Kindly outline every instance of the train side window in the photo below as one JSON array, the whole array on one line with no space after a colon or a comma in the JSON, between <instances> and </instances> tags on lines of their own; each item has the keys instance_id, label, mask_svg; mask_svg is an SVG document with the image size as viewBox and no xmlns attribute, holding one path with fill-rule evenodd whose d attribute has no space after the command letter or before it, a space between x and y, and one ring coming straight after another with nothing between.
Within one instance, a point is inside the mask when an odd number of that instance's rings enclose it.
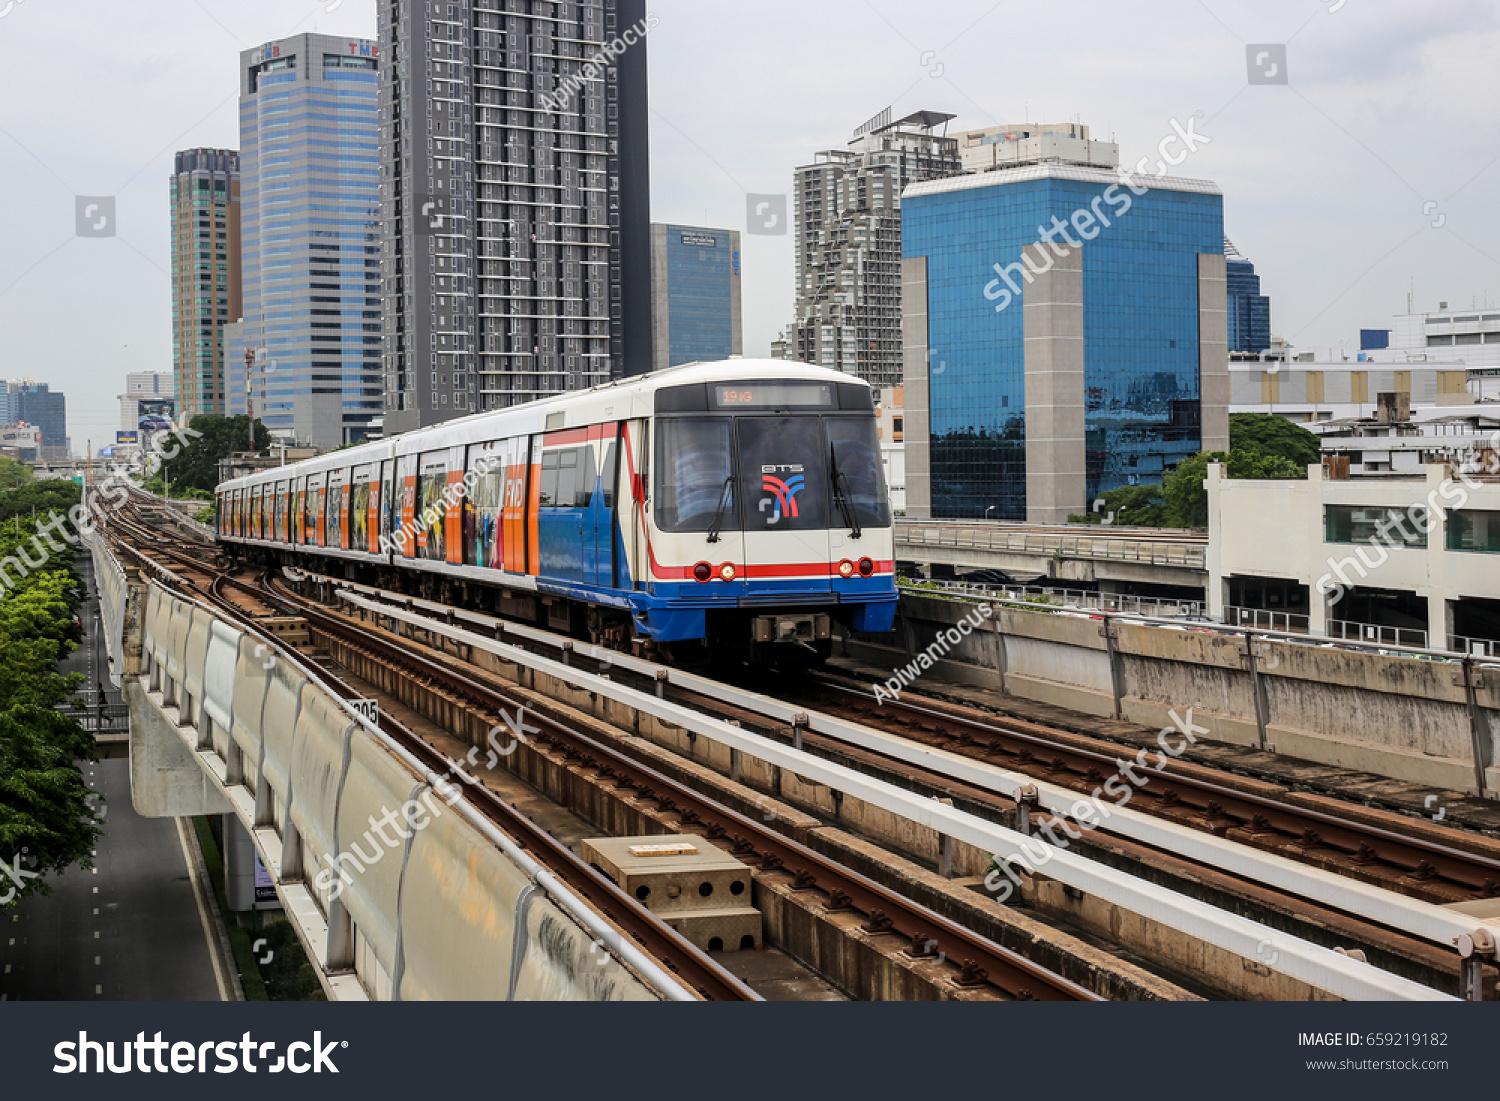
<instances>
[{"instance_id":1,"label":"train side window","mask_svg":"<svg viewBox=\"0 0 1500 1101\"><path fill-rule=\"evenodd\" d=\"M543 455L539 502L540 507L556 507L559 475L558 474L559 453L555 452Z\"/></svg>"},{"instance_id":2,"label":"train side window","mask_svg":"<svg viewBox=\"0 0 1500 1101\"><path fill-rule=\"evenodd\" d=\"M615 496L618 477L618 445L611 441L606 451L602 476L603 506L604 510L612 510L615 506Z\"/></svg>"},{"instance_id":3,"label":"train side window","mask_svg":"<svg viewBox=\"0 0 1500 1101\"><path fill-rule=\"evenodd\" d=\"M576 507L580 482L578 464L579 454L578 449L570 449L559 453L558 460L558 480L555 499L555 507L564 508Z\"/></svg>"}]
</instances>

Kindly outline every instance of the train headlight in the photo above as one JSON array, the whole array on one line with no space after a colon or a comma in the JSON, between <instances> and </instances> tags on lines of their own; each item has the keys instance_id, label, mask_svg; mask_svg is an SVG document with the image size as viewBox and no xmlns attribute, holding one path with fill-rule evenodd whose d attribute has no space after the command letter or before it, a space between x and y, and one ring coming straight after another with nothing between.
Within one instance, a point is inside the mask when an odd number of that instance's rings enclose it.
<instances>
[{"instance_id":1,"label":"train headlight","mask_svg":"<svg viewBox=\"0 0 1500 1101\"><path fill-rule=\"evenodd\" d=\"M870 558L866 557L861 559L859 563L859 572L862 577L870 577L875 571L875 563Z\"/></svg>"},{"instance_id":2,"label":"train headlight","mask_svg":"<svg viewBox=\"0 0 1500 1101\"><path fill-rule=\"evenodd\" d=\"M693 569L693 575L697 581L706 583L710 581L713 575L713 567L707 562L699 562Z\"/></svg>"},{"instance_id":3,"label":"train headlight","mask_svg":"<svg viewBox=\"0 0 1500 1101\"><path fill-rule=\"evenodd\" d=\"M852 577L855 571L855 564L849 560L844 560L838 564L838 572L840 576L847 579Z\"/></svg>"},{"instance_id":4,"label":"train headlight","mask_svg":"<svg viewBox=\"0 0 1500 1101\"><path fill-rule=\"evenodd\" d=\"M725 563L720 567L719 574L720 578L726 582L731 582L735 580L738 572L732 563Z\"/></svg>"}]
</instances>

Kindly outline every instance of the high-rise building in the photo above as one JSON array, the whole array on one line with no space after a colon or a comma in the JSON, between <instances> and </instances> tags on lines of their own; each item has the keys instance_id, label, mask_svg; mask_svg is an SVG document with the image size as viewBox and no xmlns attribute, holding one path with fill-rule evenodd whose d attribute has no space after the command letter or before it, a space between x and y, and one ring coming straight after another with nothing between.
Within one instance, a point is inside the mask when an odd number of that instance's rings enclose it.
<instances>
[{"instance_id":1,"label":"high-rise building","mask_svg":"<svg viewBox=\"0 0 1500 1101\"><path fill-rule=\"evenodd\" d=\"M1245 259L1226 237L1225 244L1228 297L1228 345L1230 353L1251 353L1258 355L1271 347L1270 317L1270 298L1261 294L1261 281L1252 263Z\"/></svg>"},{"instance_id":2,"label":"high-rise building","mask_svg":"<svg viewBox=\"0 0 1500 1101\"><path fill-rule=\"evenodd\" d=\"M379 48L374 41L305 33L240 53L240 156L244 309L240 326L231 329L227 368L232 413L245 413L246 349L250 350L249 383L256 416L279 442L329 450L370 437L383 412L381 354Z\"/></svg>"},{"instance_id":3,"label":"high-rise building","mask_svg":"<svg viewBox=\"0 0 1500 1101\"><path fill-rule=\"evenodd\" d=\"M935 132L955 116L925 110L892 122L890 109L858 128L847 149L818 152L813 164L795 169L794 220L796 267L796 318L788 347L795 359L856 375L877 387L900 385L903 371L901 324L902 193L910 184L962 171L957 140Z\"/></svg>"},{"instance_id":4,"label":"high-rise building","mask_svg":"<svg viewBox=\"0 0 1500 1101\"><path fill-rule=\"evenodd\" d=\"M24 423L39 429L42 434L39 458L43 460L65 460L71 457L70 441L67 435L65 394L51 391L48 384L35 382L30 379L16 379L4 384L8 392L10 417L5 423Z\"/></svg>"},{"instance_id":5,"label":"high-rise building","mask_svg":"<svg viewBox=\"0 0 1500 1101\"><path fill-rule=\"evenodd\" d=\"M386 431L394 434L484 409L500 408L646 371L651 361L649 186L646 37L656 22L641 0L463 0L453 3L380 0L382 183Z\"/></svg>"},{"instance_id":6,"label":"high-rise building","mask_svg":"<svg viewBox=\"0 0 1500 1101\"><path fill-rule=\"evenodd\" d=\"M739 231L661 224L651 225L652 254L651 285L653 330L653 369L658 370L689 363L721 360L743 354L741 279L741 243Z\"/></svg>"},{"instance_id":7,"label":"high-rise building","mask_svg":"<svg viewBox=\"0 0 1500 1101\"><path fill-rule=\"evenodd\" d=\"M166 429L175 416L174 378L169 372L133 372L126 375L126 391L120 398L120 431L152 431Z\"/></svg>"},{"instance_id":8,"label":"high-rise building","mask_svg":"<svg viewBox=\"0 0 1500 1101\"><path fill-rule=\"evenodd\" d=\"M172 207L172 257L174 376L179 411L188 417L203 414L225 414L228 405L223 326L241 317L240 246L240 191L239 154L233 150L200 148L177 153L170 188Z\"/></svg>"},{"instance_id":9,"label":"high-rise building","mask_svg":"<svg viewBox=\"0 0 1500 1101\"><path fill-rule=\"evenodd\" d=\"M1101 492L1123 485L1158 482L1168 468L1201 449L1228 449L1228 359L1222 194L1211 182L1161 176L1137 177L1091 164L1043 161L913 185L903 199L908 514L918 517L984 517L1054 523L1086 510Z\"/></svg>"}]
</instances>

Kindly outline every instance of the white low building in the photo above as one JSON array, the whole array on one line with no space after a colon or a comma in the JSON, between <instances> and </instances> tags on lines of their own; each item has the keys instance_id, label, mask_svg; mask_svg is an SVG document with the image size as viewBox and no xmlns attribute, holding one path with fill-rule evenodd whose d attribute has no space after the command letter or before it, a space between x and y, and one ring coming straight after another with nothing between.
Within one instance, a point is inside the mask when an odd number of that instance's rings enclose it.
<instances>
[{"instance_id":1,"label":"white low building","mask_svg":"<svg viewBox=\"0 0 1500 1101\"><path fill-rule=\"evenodd\" d=\"M1211 614L1229 622L1326 636L1500 655L1500 486L1491 451L1489 462L1433 463L1418 472L1329 478L1322 467L1310 467L1308 481L1229 480L1220 465L1210 466L1206 485L1209 500L1208 595Z\"/></svg>"},{"instance_id":2,"label":"white low building","mask_svg":"<svg viewBox=\"0 0 1500 1101\"><path fill-rule=\"evenodd\" d=\"M1353 361L1291 362L1233 360L1230 364L1230 413L1273 413L1303 424L1373 417L1379 393L1409 394L1413 417L1473 405L1468 368L1462 363L1432 361L1397 364Z\"/></svg>"}]
</instances>

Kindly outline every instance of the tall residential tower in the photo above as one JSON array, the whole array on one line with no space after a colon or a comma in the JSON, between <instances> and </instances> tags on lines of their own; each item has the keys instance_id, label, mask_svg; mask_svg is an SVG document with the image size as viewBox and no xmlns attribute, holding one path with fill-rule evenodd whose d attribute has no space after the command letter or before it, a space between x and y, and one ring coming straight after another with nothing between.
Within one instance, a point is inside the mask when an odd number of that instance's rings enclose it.
<instances>
[{"instance_id":1,"label":"tall residential tower","mask_svg":"<svg viewBox=\"0 0 1500 1101\"><path fill-rule=\"evenodd\" d=\"M481 410L501 408L647 371L651 360L649 196L646 37L657 21L645 13L645 0L460 0L450 3L378 0L382 56L381 87L385 393L387 433L394 434Z\"/></svg>"},{"instance_id":2,"label":"tall residential tower","mask_svg":"<svg viewBox=\"0 0 1500 1101\"><path fill-rule=\"evenodd\" d=\"M240 54L240 109L244 320L231 335L227 372L236 385L230 395L231 411L244 413L247 362L254 415L282 442L328 449L364 440L382 415L381 384L379 49L375 42L306 33Z\"/></svg>"},{"instance_id":3,"label":"tall residential tower","mask_svg":"<svg viewBox=\"0 0 1500 1101\"><path fill-rule=\"evenodd\" d=\"M795 359L853 374L880 388L901 385L903 370L901 327L902 193L910 184L961 172L958 141L935 132L955 116L924 110L892 123L889 109L858 129L846 149L818 152L814 163L795 170L794 211L796 266L796 317L788 348Z\"/></svg>"},{"instance_id":4,"label":"tall residential tower","mask_svg":"<svg viewBox=\"0 0 1500 1101\"><path fill-rule=\"evenodd\" d=\"M224 327L241 317L240 234L240 165L237 151L200 148L177 153L170 188L172 208L172 261L174 372L178 415L223 414L227 411Z\"/></svg>"}]
</instances>

